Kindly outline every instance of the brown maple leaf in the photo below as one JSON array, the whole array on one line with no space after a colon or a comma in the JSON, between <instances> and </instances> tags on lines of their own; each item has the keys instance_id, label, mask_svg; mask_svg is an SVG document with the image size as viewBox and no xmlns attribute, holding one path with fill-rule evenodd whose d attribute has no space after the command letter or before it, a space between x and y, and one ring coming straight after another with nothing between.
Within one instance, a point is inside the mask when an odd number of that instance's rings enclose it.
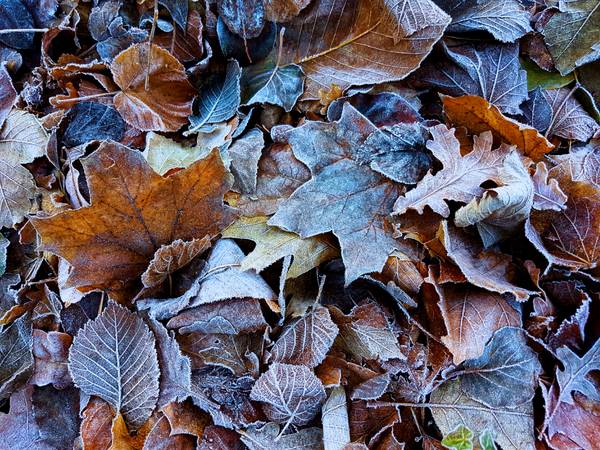
<instances>
[{"instance_id":1,"label":"brown maple leaf","mask_svg":"<svg viewBox=\"0 0 600 450\"><path fill-rule=\"evenodd\" d=\"M178 239L187 240L217 234L235 219L234 211L223 204L222 198L232 183L216 149L203 159L165 179L153 171L140 153L113 142L105 142L91 155L82 161L90 189L91 207L65 211L48 218L35 217L31 221L41 237L42 249L63 256L73 267L67 283L71 286L111 290L118 299L137 277L143 273L156 251L162 246Z\"/></svg>"}]
</instances>

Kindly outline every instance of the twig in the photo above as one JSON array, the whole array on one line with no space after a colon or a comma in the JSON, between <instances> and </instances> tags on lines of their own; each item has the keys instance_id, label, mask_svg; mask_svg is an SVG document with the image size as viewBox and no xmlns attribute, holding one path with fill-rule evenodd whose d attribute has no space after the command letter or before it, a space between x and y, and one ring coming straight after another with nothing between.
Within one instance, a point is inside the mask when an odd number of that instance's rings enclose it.
<instances>
[{"instance_id":1,"label":"twig","mask_svg":"<svg viewBox=\"0 0 600 450\"><path fill-rule=\"evenodd\" d=\"M65 103L76 102L86 100L103 97L110 96L117 94L120 91L112 91L114 92L109 92L90 95L73 98L58 99L54 100L55 103L60 104Z\"/></svg>"},{"instance_id":2,"label":"twig","mask_svg":"<svg viewBox=\"0 0 600 450\"><path fill-rule=\"evenodd\" d=\"M154 0L154 4L153 19L151 30L148 43L148 50L147 67L144 87L147 92L149 89L149 83L151 62L152 48L152 42L154 38L155 33L158 19L158 15L159 11L158 6L158 0Z\"/></svg>"},{"instance_id":3,"label":"twig","mask_svg":"<svg viewBox=\"0 0 600 450\"><path fill-rule=\"evenodd\" d=\"M0 30L0 34L24 33L44 33L50 30L47 28L28 28L30 29L24 28L26 29L6 29Z\"/></svg>"}]
</instances>

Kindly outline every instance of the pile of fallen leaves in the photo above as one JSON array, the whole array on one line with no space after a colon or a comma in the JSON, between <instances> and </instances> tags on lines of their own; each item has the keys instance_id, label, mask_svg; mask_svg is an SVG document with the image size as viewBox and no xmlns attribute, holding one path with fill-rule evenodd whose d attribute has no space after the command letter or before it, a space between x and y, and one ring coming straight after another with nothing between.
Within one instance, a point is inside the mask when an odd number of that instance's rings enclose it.
<instances>
[{"instance_id":1,"label":"pile of fallen leaves","mask_svg":"<svg viewBox=\"0 0 600 450\"><path fill-rule=\"evenodd\" d=\"M595 0L0 0L0 449L116 450L195 449L474 449L487 450L600 449L600 431L600 301L600 6Z\"/></svg>"}]
</instances>

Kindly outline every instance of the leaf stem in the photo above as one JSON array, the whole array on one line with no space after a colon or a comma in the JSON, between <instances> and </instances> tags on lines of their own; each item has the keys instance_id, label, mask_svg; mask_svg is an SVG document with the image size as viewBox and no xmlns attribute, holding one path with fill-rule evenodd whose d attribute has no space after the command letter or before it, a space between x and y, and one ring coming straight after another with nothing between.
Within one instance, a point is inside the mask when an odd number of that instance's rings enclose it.
<instances>
[{"instance_id":1,"label":"leaf stem","mask_svg":"<svg viewBox=\"0 0 600 450\"><path fill-rule=\"evenodd\" d=\"M4 29L0 30L0 35L4 34L21 33L44 33L50 30L48 29L50 28L26 28L22 29Z\"/></svg>"},{"instance_id":2,"label":"leaf stem","mask_svg":"<svg viewBox=\"0 0 600 450\"><path fill-rule=\"evenodd\" d=\"M154 37L156 29L158 18L159 11L158 6L158 0L154 0L153 20L149 38L148 45L148 50L147 67L145 79L144 88L147 92L149 89L149 84L150 72L152 53L152 44Z\"/></svg>"}]
</instances>

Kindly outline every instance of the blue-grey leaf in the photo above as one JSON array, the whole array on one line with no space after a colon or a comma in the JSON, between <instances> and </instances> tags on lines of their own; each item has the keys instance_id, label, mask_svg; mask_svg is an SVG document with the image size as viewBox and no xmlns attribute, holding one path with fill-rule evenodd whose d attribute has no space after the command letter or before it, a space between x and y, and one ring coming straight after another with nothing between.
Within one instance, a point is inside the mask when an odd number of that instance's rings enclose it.
<instances>
[{"instance_id":1,"label":"blue-grey leaf","mask_svg":"<svg viewBox=\"0 0 600 450\"><path fill-rule=\"evenodd\" d=\"M188 0L159 0L159 4L163 5L169 12L171 16L175 22L182 30L186 29L188 13Z\"/></svg>"},{"instance_id":2,"label":"blue-grey leaf","mask_svg":"<svg viewBox=\"0 0 600 450\"><path fill-rule=\"evenodd\" d=\"M358 93L354 95L338 99L332 102L327 111L327 117L329 121L339 120L342 112L343 104L347 101L378 127L390 126L399 123L403 123L420 122L422 118L416 108L408 102L405 98L398 94L390 92L386 92L373 95L366 93Z\"/></svg>"},{"instance_id":3,"label":"blue-grey leaf","mask_svg":"<svg viewBox=\"0 0 600 450\"><path fill-rule=\"evenodd\" d=\"M63 137L63 141L66 146L71 147L84 144L93 140L109 140L120 141L125 131L126 126L121 116L113 107L95 102L79 102L68 112L69 122Z\"/></svg>"},{"instance_id":4,"label":"blue-grey leaf","mask_svg":"<svg viewBox=\"0 0 600 450\"><path fill-rule=\"evenodd\" d=\"M474 45L470 44L452 47L442 46L445 56L439 55L428 59L426 63L412 77L413 83L420 86L438 89L442 93L454 96L469 95L477 95L482 97L499 108L502 112L510 114L517 114L521 112L519 106L527 97L527 72L521 69L519 59L519 44L486 44Z\"/></svg>"},{"instance_id":5,"label":"blue-grey leaf","mask_svg":"<svg viewBox=\"0 0 600 450\"><path fill-rule=\"evenodd\" d=\"M234 115L240 103L240 67L236 60L231 60L228 65L224 76L216 76L210 77L199 87L200 95L197 100L198 104L198 114L190 117L190 127L189 132L197 132L206 125L226 121Z\"/></svg>"},{"instance_id":6,"label":"blue-grey leaf","mask_svg":"<svg viewBox=\"0 0 600 450\"><path fill-rule=\"evenodd\" d=\"M2 363L0 366L0 399L8 398L11 394L25 383L31 375L33 370L34 360L32 352L32 324L28 313L15 321L10 325L0 332L0 360Z\"/></svg>"},{"instance_id":7,"label":"blue-grey leaf","mask_svg":"<svg viewBox=\"0 0 600 450\"><path fill-rule=\"evenodd\" d=\"M9 29L28 29L35 28L33 17L25 5L21 0L0 0L0 30ZM34 33L28 32L16 32L18 33L0 34L0 42L10 47L17 49L28 49L33 47L34 39Z\"/></svg>"},{"instance_id":8,"label":"blue-grey leaf","mask_svg":"<svg viewBox=\"0 0 600 450\"><path fill-rule=\"evenodd\" d=\"M267 22L259 36L255 38L246 40L231 32L220 16L217 21L217 25L216 29L220 47L224 55L228 58L232 58L237 60L243 65L249 65L264 59L272 50L275 44L277 27L272 22Z\"/></svg>"},{"instance_id":9,"label":"blue-grey leaf","mask_svg":"<svg viewBox=\"0 0 600 450\"><path fill-rule=\"evenodd\" d=\"M78 438L80 425L81 420L79 416L80 402L80 391L76 388L71 386L61 390L58 390L51 386L35 387L32 397L33 411L33 416L40 435L40 442L57 449L66 449L73 448L75 440Z\"/></svg>"},{"instance_id":10,"label":"blue-grey leaf","mask_svg":"<svg viewBox=\"0 0 600 450\"><path fill-rule=\"evenodd\" d=\"M257 64L244 68L242 72L241 85L243 104L249 104L266 103L280 106L286 111L291 111L300 96L302 95L304 87L304 76L301 68L295 64L279 67L275 50L268 58Z\"/></svg>"},{"instance_id":11,"label":"blue-grey leaf","mask_svg":"<svg viewBox=\"0 0 600 450\"><path fill-rule=\"evenodd\" d=\"M542 89L539 87L529 93L529 99L523 103L521 108L525 119L525 122L538 130L538 131L543 132L549 127L552 119L552 109L548 101L544 95Z\"/></svg>"},{"instance_id":12,"label":"blue-grey leaf","mask_svg":"<svg viewBox=\"0 0 600 450\"><path fill-rule=\"evenodd\" d=\"M231 31L245 40L255 38L259 36L265 24L264 9L264 5L262 0L221 0L217 2L217 9L220 17Z\"/></svg>"}]
</instances>

